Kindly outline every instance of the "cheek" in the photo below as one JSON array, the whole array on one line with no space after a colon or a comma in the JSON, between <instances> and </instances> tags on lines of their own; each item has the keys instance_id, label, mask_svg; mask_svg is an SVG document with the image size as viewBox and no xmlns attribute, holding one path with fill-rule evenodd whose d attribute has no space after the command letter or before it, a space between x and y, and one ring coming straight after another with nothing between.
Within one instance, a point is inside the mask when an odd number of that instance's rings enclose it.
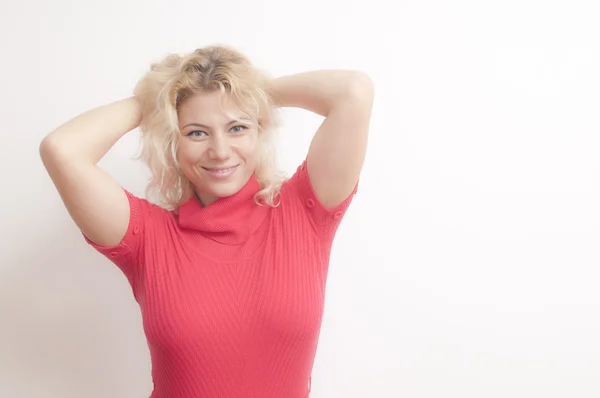
<instances>
[{"instance_id":1,"label":"cheek","mask_svg":"<svg viewBox=\"0 0 600 398\"><path fill-rule=\"evenodd\" d=\"M257 133L256 132L252 135L250 135L245 143L244 151L246 155L252 157L256 157L259 152L259 149L261 145L260 140Z\"/></svg>"},{"instance_id":2,"label":"cheek","mask_svg":"<svg viewBox=\"0 0 600 398\"><path fill-rule=\"evenodd\" d=\"M189 143L181 142L177 150L177 157L178 161L182 166L186 164L194 163L200 158L202 151L198 146L192 145L194 143Z\"/></svg>"},{"instance_id":3,"label":"cheek","mask_svg":"<svg viewBox=\"0 0 600 398\"><path fill-rule=\"evenodd\" d=\"M260 146L258 140L250 140L244 144L238 147L238 152L243 159L249 164L254 164L257 162L260 152L259 150Z\"/></svg>"}]
</instances>

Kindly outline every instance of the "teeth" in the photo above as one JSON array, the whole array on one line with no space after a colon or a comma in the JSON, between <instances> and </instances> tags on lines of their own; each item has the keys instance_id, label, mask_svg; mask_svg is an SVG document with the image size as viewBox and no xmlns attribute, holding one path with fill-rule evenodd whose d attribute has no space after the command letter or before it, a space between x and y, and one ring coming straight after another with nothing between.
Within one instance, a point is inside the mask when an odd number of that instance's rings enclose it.
<instances>
[{"instance_id":1,"label":"teeth","mask_svg":"<svg viewBox=\"0 0 600 398\"><path fill-rule=\"evenodd\" d=\"M216 173L222 173L220 174L226 173L232 170L233 168L232 166L231 168L223 169L207 169L210 171Z\"/></svg>"}]
</instances>

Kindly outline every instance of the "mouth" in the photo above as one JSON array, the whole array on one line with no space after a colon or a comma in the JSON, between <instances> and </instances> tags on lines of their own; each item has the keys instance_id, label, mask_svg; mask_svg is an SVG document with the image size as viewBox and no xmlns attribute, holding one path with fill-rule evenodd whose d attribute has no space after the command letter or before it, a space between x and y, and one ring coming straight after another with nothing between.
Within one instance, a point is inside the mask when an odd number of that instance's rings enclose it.
<instances>
[{"instance_id":1,"label":"mouth","mask_svg":"<svg viewBox=\"0 0 600 398\"><path fill-rule=\"evenodd\" d=\"M211 172L227 172L232 170L236 168L239 165L232 165L234 166L222 167L218 167L212 168L202 167L203 169L208 171Z\"/></svg>"},{"instance_id":2,"label":"mouth","mask_svg":"<svg viewBox=\"0 0 600 398\"><path fill-rule=\"evenodd\" d=\"M230 176L234 173L239 165L233 165L235 166L220 167L216 167L212 168L202 167L203 171L204 170L210 175L214 177L221 177L221 178Z\"/></svg>"}]
</instances>

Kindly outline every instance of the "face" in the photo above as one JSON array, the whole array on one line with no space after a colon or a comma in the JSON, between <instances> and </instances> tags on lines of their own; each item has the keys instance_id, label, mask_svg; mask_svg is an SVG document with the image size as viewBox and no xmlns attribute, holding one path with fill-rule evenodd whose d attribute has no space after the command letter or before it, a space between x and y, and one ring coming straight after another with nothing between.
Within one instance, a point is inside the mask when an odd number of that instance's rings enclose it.
<instances>
[{"instance_id":1,"label":"face","mask_svg":"<svg viewBox=\"0 0 600 398\"><path fill-rule=\"evenodd\" d=\"M218 91L206 93L198 93L188 98L179 105L178 114L181 135L177 151L177 159L184 174L194 186L197 195L203 205L207 206L219 198L235 194L246 184L256 169L259 145L257 123L239 110L227 99L227 95Z\"/></svg>"}]
</instances>

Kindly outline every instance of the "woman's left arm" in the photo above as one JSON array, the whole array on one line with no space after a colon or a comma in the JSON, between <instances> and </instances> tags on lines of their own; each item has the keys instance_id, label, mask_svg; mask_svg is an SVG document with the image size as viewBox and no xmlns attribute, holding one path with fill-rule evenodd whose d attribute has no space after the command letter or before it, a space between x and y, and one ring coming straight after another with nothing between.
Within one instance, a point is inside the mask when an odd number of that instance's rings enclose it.
<instances>
[{"instance_id":1,"label":"woman's left arm","mask_svg":"<svg viewBox=\"0 0 600 398\"><path fill-rule=\"evenodd\" d=\"M361 172L367 148L367 141L374 96L373 84L370 78L362 72L342 70L322 70L281 77L271 81L269 91L277 106L302 108L326 117L312 139L307 157L307 166L309 178L317 196L326 208L334 208L349 196L355 187Z\"/></svg>"}]
</instances>

